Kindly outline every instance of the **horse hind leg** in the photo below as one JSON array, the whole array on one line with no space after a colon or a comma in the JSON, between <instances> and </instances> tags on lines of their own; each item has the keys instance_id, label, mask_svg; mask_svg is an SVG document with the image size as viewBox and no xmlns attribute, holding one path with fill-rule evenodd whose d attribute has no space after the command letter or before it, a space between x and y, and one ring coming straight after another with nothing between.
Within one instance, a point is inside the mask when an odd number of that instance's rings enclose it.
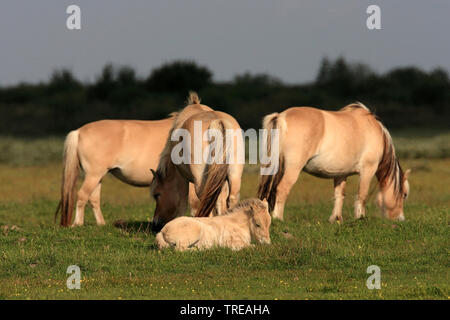
<instances>
[{"instance_id":1,"label":"horse hind leg","mask_svg":"<svg viewBox=\"0 0 450 320\"><path fill-rule=\"evenodd\" d=\"M334 221L343 222L342 214L342 210L345 194L346 178L337 178L335 179L334 180L334 200L335 200L332 214L329 219L330 224L336 222Z\"/></svg>"},{"instance_id":2,"label":"horse hind leg","mask_svg":"<svg viewBox=\"0 0 450 320\"><path fill-rule=\"evenodd\" d=\"M85 179L77 195L76 212L75 219L72 226L82 226L84 223L84 213L85 207L91 195L95 189L102 179L103 175L98 176L88 175L87 173Z\"/></svg>"},{"instance_id":3,"label":"horse hind leg","mask_svg":"<svg viewBox=\"0 0 450 320\"><path fill-rule=\"evenodd\" d=\"M371 167L366 167L361 170L360 175L360 180L358 194L357 199L355 203L355 219L359 219L365 217L366 213L366 209L365 206L367 197L369 190L371 180L375 173L377 168L376 166L369 166Z\"/></svg>"},{"instance_id":4,"label":"horse hind leg","mask_svg":"<svg viewBox=\"0 0 450 320\"><path fill-rule=\"evenodd\" d=\"M89 202L92 206L96 221L97 225L101 226L106 224L105 223L101 209L101 181L100 181L97 186L96 186L89 199Z\"/></svg>"},{"instance_id":5,"label":"horse hind leg","mask_svg":"<svg viewBox=\"0 0 450 320\"><path fill-rule=\"evenodd\" d=\"M243 166L239 164L235 166L230 166L228 174L228 178L226 200L226 208L229 209L235 206L239 202L240 198L241 179L242 179Z\"/></svg>"},{"instance_id":6,"label":"horse hind leg","mask_svg":"<svg viewBox=\"0 0 450 320\"><path fill-rule=\"evenodd\" d=\"M276 199L274 208L272 214L272 218L283 220L285 203L291 189L297 180L300 172L304 165L298 166L300 165L294 165L292 166L287 166L279 184L278 185L276 191Z\"/></svg>"},{"instance_id":7,"label":"horse hind leg","mask_svg":"<svg viewBox=\"0 0 450 320\"><path fill-rule=\"evenodd\" d=\"M215 211L214 209L212 215L220 215L224 214L227 210L227 200L229 193L229 187L227 181L223 186L220 194L216 203Z\"/></svg>"}]
</instances>

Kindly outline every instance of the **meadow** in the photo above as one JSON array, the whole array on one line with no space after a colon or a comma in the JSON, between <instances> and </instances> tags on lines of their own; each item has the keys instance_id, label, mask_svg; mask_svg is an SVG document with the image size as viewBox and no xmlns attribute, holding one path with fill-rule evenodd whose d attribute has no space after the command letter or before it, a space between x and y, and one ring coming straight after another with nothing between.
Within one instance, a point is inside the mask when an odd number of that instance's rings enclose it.
<instances>
[{"instance_id":1,"label":"meadow","mask_svg":"<svg viewBox=\"0 0 450 320\"><path fill-rule=\"evenodd\" d=\"M405 207L406 222L394 222L383 218L374 203L377 186L374 182L368 205L368 218L353 220L353 205L357 188L357 176L349 179L344 208L344 224L327 223L333 205L332 181L319 179L303 173L289 196L284 221L274 221L271 227L272 245L262 245L236 252L226 249L187 252L159 251L154 244L154 236L150 231L150 223L154 208L148 189L130 187L109 176L104 179L102 194L102 207L107 226L97 228L91 209L86 210L86 226L76 228L61 228L54 221L54 213L58 203L61 178L61 152L63 139L59 137L27 140L9 137L0 137L0 299L326 299L450 299L449 226L450 194L450 132L409 130L392 134L403 169L411 168L411 191ZM254 197L259 179L257 166L246 166L240 198ZM66 286L68 265L78 265L81 269L81 290L69 290ZM367 269L372 264L381 268L381 290L370 290L366 287Z\"/></svg>"}]
</instances>

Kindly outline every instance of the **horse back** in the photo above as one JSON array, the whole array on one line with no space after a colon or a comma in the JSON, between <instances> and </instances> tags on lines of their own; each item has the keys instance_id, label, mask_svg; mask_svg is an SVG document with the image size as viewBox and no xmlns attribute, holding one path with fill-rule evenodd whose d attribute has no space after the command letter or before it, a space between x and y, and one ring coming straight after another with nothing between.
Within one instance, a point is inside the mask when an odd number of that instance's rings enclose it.
<instances>
[{"instance_id":1,"label":"horse back","mask_svg":"<svg viewBox=\"0 0 450 320\"><path fill-rule=\"evenodd\" d=\"M333 177L344 172L353 173L358 172L360 167L367 161L377 161L382 153L382 140L380 128L374 116L366 108L345 108L339 111L327 111L309 107L296 107L285 110L284 115L287 125L287 134L282 149L286 156L286 161L290 159L294 162L305 162L305 171L324 177Z\"/></svg>"}]
</instances>

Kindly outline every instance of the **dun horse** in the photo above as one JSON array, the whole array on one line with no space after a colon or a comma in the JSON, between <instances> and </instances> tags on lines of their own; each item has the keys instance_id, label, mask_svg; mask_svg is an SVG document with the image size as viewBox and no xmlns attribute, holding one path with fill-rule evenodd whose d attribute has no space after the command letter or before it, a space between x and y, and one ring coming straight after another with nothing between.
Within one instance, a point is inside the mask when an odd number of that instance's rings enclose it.
<instances>
[{"instance_id":1,"label":"dun horse","mask_svg":"<svg viewBox=\"0 0 450 320\"><path fill-rule=\"evenodd\" d=\"M375 175L379 182L380 191L377 196L378 204L386 216L391 219L404 220L403 203L407 196L409 191L408 177L410 170L403 172L395 154L393 143L390 134L380 121L362 103L356 103L347 106L336 112L325 111L309 107L296 107L290 108L281 113L276 113L266 116L263 121L263 128L268 129L279 129L279 171L273 175L262 176L258 194L259 199L267 198L274 218L283 219L284 206L287 196L302 170L317 177L334 179L334 209L328 221L342 220L342 209L347 176L358 174L360 178L358 195L355 204L355 218L365 217L365 206L371 179Z\"/></svg>"},{"instance_id":2,"label":"dun horse","mask_svg":"<svg viewBox=\"0 0 450 320\"><path fill-rule=\"evenodd\" d=\"M101 179L109 172L122 181L133 186L144 187L149 186L153 179L150 168L157 168L159 156L164 147L169 131L173 124L174 114L170 118L154 121L120 120L104 120L90 123L69 133L66 139L64 148L63 173L61 192L61 199L56 214L61 210L61 226L69 226L72 221L73 208L76 201L76 213L73 226L84 225L84 210L88 200L92 206L97 224L104 226L105 222L100 207ZM85 178L78 192L78 196L76 200L76 186L80 168L85 171ZM192 198L191 203L196 201Z\"/></svg>"},{"instance_id":3,"label":"dun horse","mask_svg":"<svg viewBox=\"0 0 450 320\"><path fill-rule=\"evenodd\" d=\"M188 106L178 113L175 119L165 147L162 153L157 171L152 170L154 177L151 187L151 192L157 203L153 220L152 228L154 232L158 231L168 222L184 213L187 205L187 198L189 193L188 186L189 182L194 184L196 194L201 201L195 216L201 217L208 216L215 209L216 213L220 215L228 208L239 201L239 196L243 164L236 161L226 162L227 152L236 160L239 156L238 139L243 140L239 125L233 117L220 111L215 111L207 106L201 104L197 94L191 92L187 102ZM200 142L203 150L211 149L210 141L205 141L204 136L208 129L214 129L221 133L223 140L222 147L215 157L222 160L207 164L203 158L196 162L194 152L189 152L187 157L190 161L175 164L171 157L173 149L177 144L186 142L171 141L172 134L177 129L182 129L189 133L190 146ZM239 133L233 138L234 149L227 149L226 132L229 128ZM202 124L200 132L195 131L195 122Z\"/></svg>"}]
</instances>

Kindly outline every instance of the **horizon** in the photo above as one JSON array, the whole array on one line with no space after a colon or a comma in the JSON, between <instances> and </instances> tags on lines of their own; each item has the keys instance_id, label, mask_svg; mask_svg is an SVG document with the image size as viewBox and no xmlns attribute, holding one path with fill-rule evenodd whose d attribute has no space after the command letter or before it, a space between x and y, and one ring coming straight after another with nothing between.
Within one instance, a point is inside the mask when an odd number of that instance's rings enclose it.
<instances>
[{"instance_id":1,"label":"horizon","mask_svg":"<svg viewBox=\"0 0 450 320\"><path fill-rule=\"evenodd\" d=\"M46 79L39 80L35 82L20 82L7 85L0 85L0 88L6 89L22 85L45 85L49 83L53 74L63 71L69 71L73 77L83 85L88 86L95 84L102 72L102 71L106 66L111 65L116 70L120 70L120 68L130 68L136 72L136 79L139 81L146 81L154 70L164 65L169 65L175 62L193 62L200 67L205 67L193 60L183 60L179 60L169 61L154 68L144 75L129 65L122 65L107 63L100 68L97 73L94 73L93 78L88 81L77 78L73 70L69 68L62 67L51 71ZM212 83L215 84L230 83L235 81L235 77L248 74L252 76L265 75L280 81L282 85L295 86L301 86L316 83L322 60L318 65L315 77L312 79L304 82L290 83L286 82L276 77L269 73L252 73L247 71L243 73L235 74L231 79L219 80L215 79L214 71L208 69L212 74ZM346 57L338 57L334 60L330 60L332 63L341 58L346 62L348 66L359 64L366 66L378 76L384 76L390 72L401 69L414 68L427 73L437 70L443 70L450 77L450 73L447 69L437 66L429 70L425 70L415 65L411 65L395 66L381 73L374 70L371 66L360 61L349 61L344 58ZM328 59L328 57L324 57L321 59Z\"/></svg>"}]
</instances>

